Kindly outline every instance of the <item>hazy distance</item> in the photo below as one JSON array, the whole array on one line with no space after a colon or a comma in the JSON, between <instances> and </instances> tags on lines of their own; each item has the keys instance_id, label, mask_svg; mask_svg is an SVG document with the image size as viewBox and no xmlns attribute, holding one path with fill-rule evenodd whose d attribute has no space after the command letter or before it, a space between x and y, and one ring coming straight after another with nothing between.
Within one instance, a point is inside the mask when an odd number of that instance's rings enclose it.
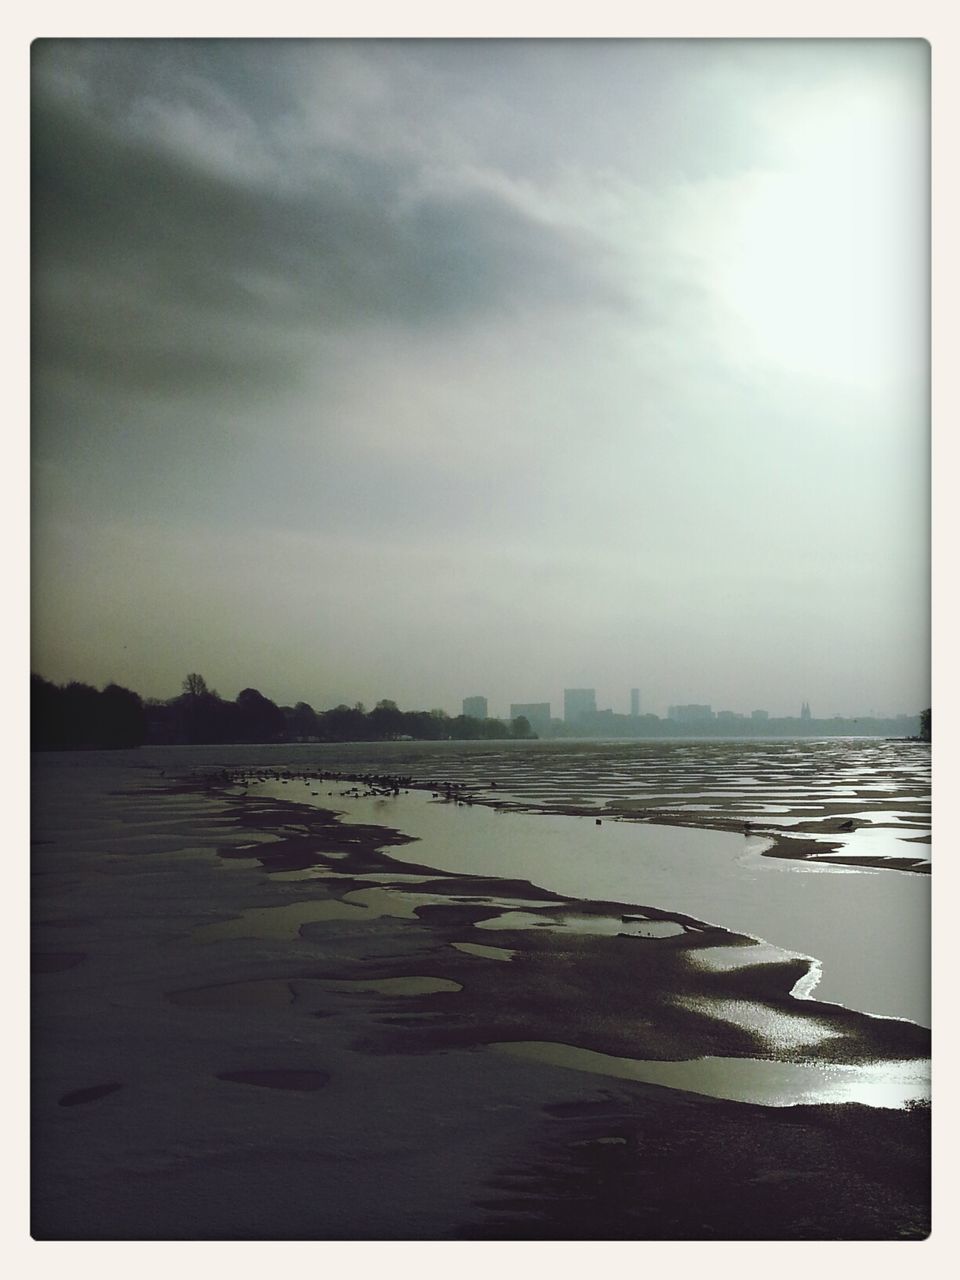
<instances>
[{"instance_id":1,"label":"hazy distance","mask_svg":"<svg viewBox=\"0 0 960 1280\"><path fill-rule=\"evenodd\" d=\"M928 46L920 41L44 41L34 43L33 668L51 680L119 681L147 696L172 697L187 672L201 672L226 698L251 685L278 703L396 702L457 712L465 695L484 694L494 715L521 701L560 704L564 687L595 687L598 705L626 712L635 686L646 712L685 702L796 715L805 699L817 715L915 712L929 703Z\"/></svg>"}]
</instances>

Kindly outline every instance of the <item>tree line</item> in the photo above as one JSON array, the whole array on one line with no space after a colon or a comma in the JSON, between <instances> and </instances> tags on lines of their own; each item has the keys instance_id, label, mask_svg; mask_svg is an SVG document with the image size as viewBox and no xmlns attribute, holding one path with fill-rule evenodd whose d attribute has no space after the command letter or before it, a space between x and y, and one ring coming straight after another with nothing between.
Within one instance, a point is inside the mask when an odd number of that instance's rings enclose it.
<instances>
[{"instance_id":1,"label":"tree line","mask_svg":"<svg viewBox=\"0 0 960 1280\"><path fill-rule=\"evenodd\" d=\"M145 743L193 745L199 744L463 739L472 740L523 739L536 738L525 716L509 721L448 715L443 710L401 711L393 700L383 699L369 712L362 703L317 712L306 702L280 707L253 687L242 690L233 702L223 698L196 672L185 677L180 694L168 700L142 699L138 693L110 682L102 690L74 681L59 686L36 674L31 677L31 743L33 750L58 750L136 747Z\"/></svg>"}]
</instances>

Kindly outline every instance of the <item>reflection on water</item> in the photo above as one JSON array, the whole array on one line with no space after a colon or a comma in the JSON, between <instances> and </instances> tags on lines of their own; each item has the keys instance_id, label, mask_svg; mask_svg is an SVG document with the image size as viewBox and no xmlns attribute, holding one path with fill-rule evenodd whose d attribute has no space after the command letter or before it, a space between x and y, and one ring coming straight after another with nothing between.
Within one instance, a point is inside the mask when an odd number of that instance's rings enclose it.
<instances>
[{"instance_id":1,"label":"reflection on water","mask_svg":"<svg viewBox=\"0 0 960 1280\"><path fill-rule=\"evenodd\" d=\"M514 950L471 943L455 942L450 944L454 948L464 953L478 957L503 961L511 961L518 953Z\"/></svg>"},{"instance_id":2,"label":"reflection on water","mask_svg":"<svg viewBox=\"0 0 960 1280\"><path fill-rule=\"evenodd\" d=\"M379 886L348 892L342 899L320 899L294 902L274 907L245 909L236 919L196 927L193 937L203 942L242 938L296 939L304 925L336 920L370 920L387 916L403 919L416 919L416 908L431 903L447 903L449 899L441 896L390 891Z\"/></svg>"},{"instance_id":3,"label":"reflection on water","mask_svg":"<svg viewBox=\"0 0 960 1280\"><path fill-rule=\"evenodd\" d=\"M813 1017L785 1014L760 1002L740 999L718 999L682 997L675 1000L675 1004L698 1014L736 1025L763 1039L768 1050L775 1052L788 1052L807 1047L813 1047L827 1040L839 1038L844 1034Z\"/></svg>"},{"instance_id":4,"label":"reflection on water","mask_svg":"<svg viewBox=\"0 0 960 1280\"><path fill-rule=\"evenodd\" d=\"M685 961L693 967L716 971L729 971L766 964L782 964L785 959L794 958L782 950L763 943L750 946L719 946L700 949L687 953ZM809 959L806 973L795 982L789 993L795 999L812 999L822 977L822 966L818 960Z\"/></svg>"},{"instance_id":5,"label":"reflection on water","mask_svg":"<svg viewBox=\"0 0 960 1280\"><path fill-rule=\"evenodd\" d=\"M931 850L929 828L915 827L899 831L871 824L846 833L817 833L804 837L841 844L832 856L854 857L859 858L914 859L929 863Z\"/></svg>"},{"instance_id":6,"label":"reflection on water","mask_svg":"<svg viewBox=\"0 0 960 1280\"><path fill-rule=\"evenodd\" d=\"M730 971L759 964L782 963L784 959L784 951L773 946L757 944L752 946L736 945L707 947L688 953L687 958L688 963L699 968L715 971Z\"/></svg>"},{"instance_id":7,"label":"reflection on water","mask_svg":"<svg viewBox=\"0 0 960 1280\"><path fill-rule=\"evenodd\" d=\"M281 906L265 908L249 908L235 919L197 927L192 935L198 940L205 942L236 938L261 938L284 939L296 938L302 925L321 921L355 919L366 914L361 906L352 906L334 899L313 901L296 902Z\"/></svg>"},{"instance_id":8,"label":"reflection on water","mask_svg":"<svg viewBox=\"0 0 960 1280\"><path fill-rule=\"evenodd\" d=\"M523 879L569 898L635 904L678 913L760 939L790 954L817 959L821 969L812 971L807 996L822 969L815 997L875 1015L906 1018L929 1027L930 1001L929 955L930 877L764 857L762 838L712 830L611 821L596 826L593 819L554 814L503 813L481 806L458 806L432 801L428 792L413 792L393 798L342 799L337 806L346 821L392 827L417 838L417 844L384 851L401 864L405 859L451 872ZM309 792L292 783L274 790L298 801ZM529 910L533 904L518 904L518 910Z\"/></svg>"},{"instance_id":9,"label":"reflection on water","mask_svg":"<svg viewBox=\"0 0 960 1280\"><path fill-rule=\"evenodd\" d=\"M756 1059L708 1057L686 1061L643 1061L617 1057L561 1043L528 1041L490 1044L489 1049L515 1057L579 1071L687 1091L711 1097L775 1107L803 1104L849 1103L855 1102L878 1108L897 1109L930 1099L929 1061L907 1060L855 1066L833 1063L788 1063Z\"/></svg>"}]
</instances>

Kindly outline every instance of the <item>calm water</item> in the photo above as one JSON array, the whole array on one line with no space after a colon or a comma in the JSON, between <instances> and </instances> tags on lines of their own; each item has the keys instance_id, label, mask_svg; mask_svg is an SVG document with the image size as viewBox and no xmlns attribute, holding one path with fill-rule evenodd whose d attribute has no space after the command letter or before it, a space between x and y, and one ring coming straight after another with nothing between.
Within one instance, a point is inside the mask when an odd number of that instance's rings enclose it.
<instances>
[{"instance_id":1,"label":"calm water","mask_svg":"<svg viewBox=\"0 0 960 1280\"><path fill-rule=\"evenodd\" d=\"M778 1107L810 1103L860 1103L871 1106L895 1109L929 1098L930 1078L929 1061L909 1060L854 1066L832 1063L792 1063L743 1058L703 1058L676 1062L646 1061L612 1056L574 1046L551 1042L509 1042L490 1046L491 1050L516 1057L601 1075L686 1090L706 1096Z\"/></svg>"},{"instance_id":2,"label":"calm water","mask_svg":"<svg viewBox=\"0 0 960 1280\"><path fill-rule=\"evenodd\" d=\"M772 740L655 742L411 743L146 748L133 752L59 754L35 758L36 783L42 792L48 772L58 788L88 787L107 766L131 766L148 779L199 768L240 767L398 771L419 778L464 781L489 798L557 808L569 803L603 815L603 822L548 812L518 813L432 802L429 792L415 791L389 799L349 799L334 785L275 784L280 797L342 809L346 820L380 823L418 837L419 843L393 853L447 870L522 878L570 897L611 900L681 912L761 939L820 962L820 978L803 993L877 1015L907 1018L929 1026L929 930L931 877L917 873L763 858L764 837L611 819L616 813L683 814L688 821L704 822L763 813L763 829L823 838L822 827L856 815L865 824L849 840L883 852L929 856L929 845L914 842L930 829L929 747L866 739Z\"/></svg>"},{"instance_id":3,"label":"calm water","mask_svg":"<svg viewBox=\"0 0 960 1280\"><path fill-rule=\"evenodd\" d=\"M911 872L846 867L763 857L766 840L734 833L607 820L552 814L504 813L481 806L460 806L434 801L429 792L416 791L389 798L353 798L339 785L318 786L294 782L258 785L253 791L342 810L345 821L391 826L417 838L417 844L392 850L390 855L447 871L525 879L540 887L573 898L612 901L671 910L765 940L786 951L818 960L819 978L809 995L872 1014L899 1017L930 1025L929 912L931 877Z\"/></svg>"}]
</instances>

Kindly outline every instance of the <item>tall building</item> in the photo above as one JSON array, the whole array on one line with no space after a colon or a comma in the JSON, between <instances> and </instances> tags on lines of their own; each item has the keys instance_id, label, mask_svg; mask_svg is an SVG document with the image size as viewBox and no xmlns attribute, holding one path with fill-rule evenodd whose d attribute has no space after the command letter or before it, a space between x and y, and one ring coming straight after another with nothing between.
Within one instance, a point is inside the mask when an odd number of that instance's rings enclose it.
<instances>
[{"instance_id":1,"label":"tall building","mask_svg":"<svg viewBox=\"0 0 960 1280\"><path fill-rule=\"evenodd\" d=\"M758 709L751 712L751 719L758 721L765 721L769 719L769 711L762 709Z\"/></svg>"},{"instance_id":2,"label":"tall building","mask_svg":"<svg viewBox=\"0 0 960 1280\"><path fill-rule=\"evenodd\" d=\"M462 715L482 720L488 718L488 701L486 697L482 696L472 696L463 699L462 708Z\"/></svg>"},{"instance_id":3,"label":"tall building","mask_svg":"<svg viewBox=\"0 0 960 1280\"><path fill-rule=\"evenodd\" d=\"M526 718L534 732L538 734L550 733L550 707L549 703L519 704L511 704L510 711L511 720L521 716Z\"/></svg>"},{"instance_id":4,"label":"tall building","mask_svg":"<svg viewBox=\"0 0 960 1280\"><path fill-rule=\"evenodd\" d=\"M640 690L634 687L630 692L630 714L635 717L640 715Z\"/></svg>"},{"instance_id":5,"label":"tall building","mask_svg":"<svg viewBox=\"0 0 960 1280\"><path fill-rule=\"evenodd\" d=\"M811 720L811 712L809 703L805 700L802 704L800 715L800 720Z\"/></svg>"},{"instance_id":6,"label":"tall building","mask_svg":"<svg viewBox=\"0 0 960 1280\"><path fill-rule=\"evenodd\" d=\"M594 689L564 689L564 721L569 724L578 722L583 716L590 716L596 714L596 698Z\"/></svg>"}]
</instances>

